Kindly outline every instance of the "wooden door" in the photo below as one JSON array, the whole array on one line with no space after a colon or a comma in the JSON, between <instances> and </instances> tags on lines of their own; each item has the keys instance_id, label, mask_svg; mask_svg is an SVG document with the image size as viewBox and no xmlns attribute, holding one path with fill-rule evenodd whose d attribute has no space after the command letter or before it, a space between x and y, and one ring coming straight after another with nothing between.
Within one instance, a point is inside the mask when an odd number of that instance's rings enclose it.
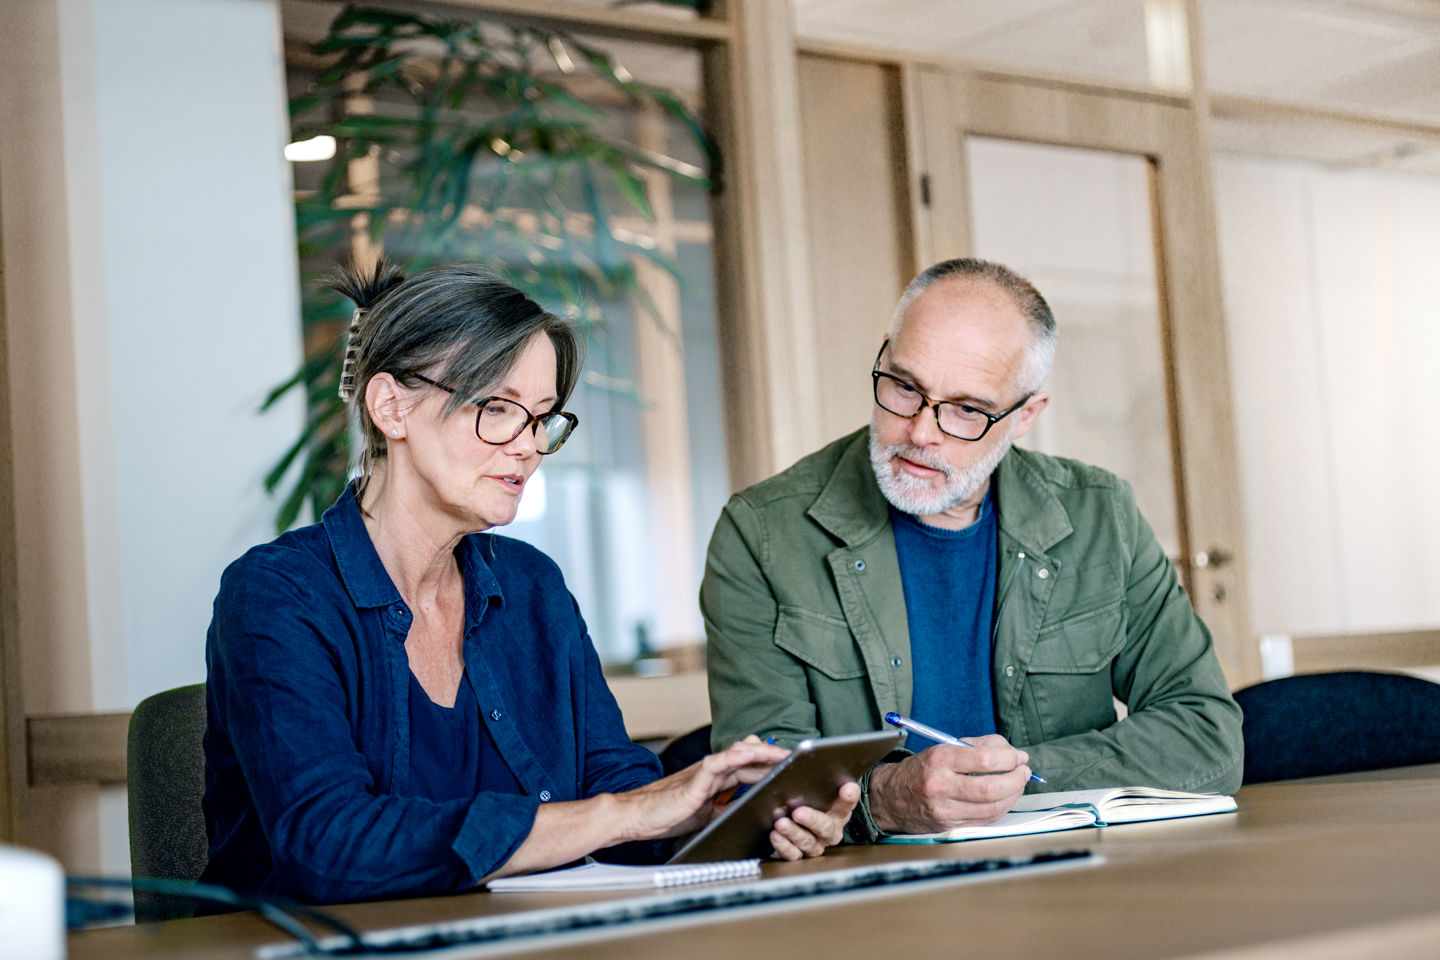
<instances>
[{"instance_id":1,"label":"wooden door","mask_svg":"<svg viewBox=\"0 0 1440 960\"><path fill-rule=\"evenodd\" d=\"M1157 385L1150 415L1161 439L1150 441L1165 462L1132 479L1198 610L1214 634L1221 662L1233 686L1260 678L1258 648L1250 632L1238 469L1209 171L1198 151L1195 116L1185 98L934 68L907 69L904 84L913 201L914 245L919 267L957 254L1006 259L1025 274L1024 252L987 253L984 222L996 223L998 211L1031 212L1081 197L1088 184L1064 180L1078 164L1107 164L1143 196L1142 244L1149 243L1147 274L1153 288L1136 308L1151 311L1153 327L1134 333L1153 341L1154 348L1136 347L1131 373ZM994 195L990 184L976 181L978 154L993 157L1008 144L1017 158L1043 144L1054 161L1043 195ZM1066 316L1060 311L1061 336L1054 385L1066 359ZM1092 385L1096 396L1125 387L1119 376ZM1140 432L1134 418L1113 433L1120 443ZM1053 417L1066 399L1058 395L1044 417ZM1028 235L1039 245L1046 237L1033 223ZM1055 441L1055 452L1074 453L1062 438ZM1043 277L1036 284L1048 296ZM1097 235L1109 224L1095 223Z\"/></svg>"}]
</instances>

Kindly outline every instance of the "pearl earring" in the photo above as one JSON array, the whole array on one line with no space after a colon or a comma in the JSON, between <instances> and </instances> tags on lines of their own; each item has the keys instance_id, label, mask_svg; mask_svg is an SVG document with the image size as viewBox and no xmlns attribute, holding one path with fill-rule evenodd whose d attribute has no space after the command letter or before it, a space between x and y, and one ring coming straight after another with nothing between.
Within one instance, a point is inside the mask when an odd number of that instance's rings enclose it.
<instances>
[{"instance_id":1,"label":"pearl earring","mask_svg":"<svg viewBox=\"0 0 1440 960\"><path fill-rule=\"evenodd\" d=\"M398 438L399 434L398 430L392 428L391 433L392 437Z\"/></svg>"}]
</instances>

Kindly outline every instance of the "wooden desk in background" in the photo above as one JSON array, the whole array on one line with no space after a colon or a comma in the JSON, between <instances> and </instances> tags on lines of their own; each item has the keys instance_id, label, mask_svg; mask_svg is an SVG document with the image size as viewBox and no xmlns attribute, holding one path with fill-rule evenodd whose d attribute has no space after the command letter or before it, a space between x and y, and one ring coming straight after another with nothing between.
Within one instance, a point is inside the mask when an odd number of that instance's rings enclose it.
<instances>
[{"instance_id":1,"label":"wooden desk in background","mask_svg":"<svg viewBox=\"0 0 1440 960\"><path fill-rule=\"evenodd\" d=\"M583 943L519 951L533 956L587 958L684 957L691 960L779 957L876 958L954 956L985 958L1237 958L1440 957L1440 765L1245 787L1235 814L945 845L839 848L816 862L766 865L767 876L900 859L968 859L1088 846L1107 860L1097 867L918 891L826 907L823 899L763 915L712 914L691 924L648 933L604 934ZM283 941L284 936L249 913L83 932L69 938L71 960L126 960L130 958L251 958L256 946ZM336 907L336 913L363 930L586 902L602 895L478 894Z\"/></svg>"}]
</instances>

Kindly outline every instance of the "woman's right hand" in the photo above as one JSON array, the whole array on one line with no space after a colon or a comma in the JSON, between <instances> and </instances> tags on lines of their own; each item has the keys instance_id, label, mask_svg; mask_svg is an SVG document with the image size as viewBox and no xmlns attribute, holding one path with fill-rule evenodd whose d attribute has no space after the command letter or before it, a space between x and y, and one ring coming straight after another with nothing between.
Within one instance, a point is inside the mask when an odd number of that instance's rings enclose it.
<instances>
[{"instance_id":1,"label":"woman's right hand","mask_svg":"<svg viewBox=\"0 0 1440 960\"><path fill-rule=\"evenodd\" d=\"M639 840L682 835L696 831L712 820L720 808L714 801L717 796L742 784L750 784L762 779L769 769L788 755L787 749L763 743L758 737L750 736L722 751L710 755L685 769L640 788L615 795L623 810L625 839Z\"/></svg>"}]
</instances>

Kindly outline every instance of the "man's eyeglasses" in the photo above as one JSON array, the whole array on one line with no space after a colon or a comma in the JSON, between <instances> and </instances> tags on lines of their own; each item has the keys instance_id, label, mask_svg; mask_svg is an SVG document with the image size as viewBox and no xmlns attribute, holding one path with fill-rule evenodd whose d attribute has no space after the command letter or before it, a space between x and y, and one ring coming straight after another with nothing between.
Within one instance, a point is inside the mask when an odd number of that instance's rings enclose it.
<instances>
[{"instance_id":1,"label":"man's eyeglasses","mask_svg":"<svg viewBox=\"0 0 1440 960\"><path fill-rule=\"evenodd\" d=\"M578 416L560 410L536 416L518 402L501 397L492 396L470 400L477 406L475 429L477 438L488 444L500 446L512 442L527 427L531 427L539 454L550 454L558 451L578 425ZM453 394L455 389L437 382L415 371L412 375L424 383Z\"/></svg>"},{"instance_id":2,"label":"man's eyeglasses","mask_svg":"<svg viewBox=\"0 0 1440 960\"><path fill-rule=\"evenodd\" d=\"M945 434L962 440L975 441L981 440L993 425L1024 406L1033 394L1027 394L1015 405L998 414L992 414L968 404L949 401L935 401L919 390L914 384L879 369L879 364L889 343L887 338L877 355L872 372L872 378L875 403L888 412L907 419L918 416L927 406L932 409L938 427Z\"/></svg>"}]
</instances>

